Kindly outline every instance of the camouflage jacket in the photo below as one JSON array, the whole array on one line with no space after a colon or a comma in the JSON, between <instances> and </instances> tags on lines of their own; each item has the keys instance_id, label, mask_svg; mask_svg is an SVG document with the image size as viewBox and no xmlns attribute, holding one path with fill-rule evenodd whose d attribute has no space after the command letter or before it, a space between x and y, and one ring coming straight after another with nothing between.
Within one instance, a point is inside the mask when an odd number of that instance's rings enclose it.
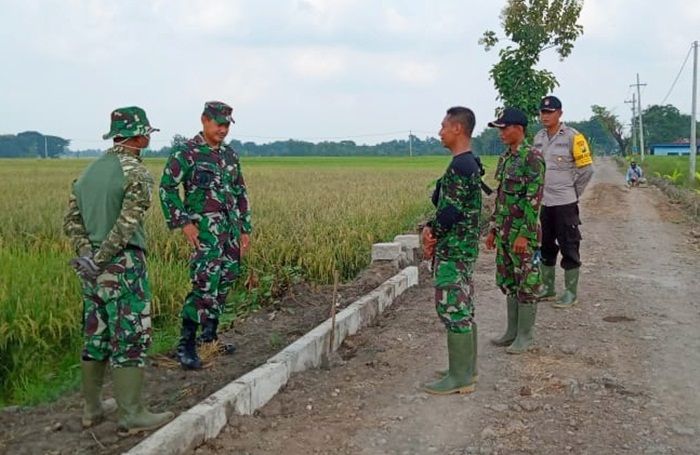
<instances>
[{"instance_id":1,"label":"camouflage jacket","mask_svg":"<svg viewBox=\"0 0 700 455\"><path fill-rule=\"evenodd\" d=\"M191 222L196 222L198 218L208 213L222 213L244 233L251 232L251 216L247 192L238 155L230 146L223 144L217 150L207 144L201 133L181 146L176 147L172 152L166 164L160 183L159 193L164 216L168 225L172 230ZM180 183L184 188L184 202L180 197L178 190Z\"/></svg>"},{"instance_id":2,"label":"camouflage jacket","mask_svg":"<svg viewBox=\"0 0 700 455\"><path fill-rule=\"evenodd\" d=\"M428 223L437 239L436 250L436 258L444 260L467 261L475 261L478 255L479 223L482 204L480 183L481 179L480 168L475 157L471 152L455 155L443 176L438 180L432 199L436 209L436 213Z\"/></svg>"},{"instance_id":3,"label":"camouflage jacket","mask_svg":"<svg viewBox=\"0 0 700 455\"><path fill-rule=\"evenodd\" d=\"M115 146L88 166L78 179L73 182L68 211L65 215L63 228L75 251L80 255L86 255L94 252L94 260L99 265L104 265L128 245L146 250L146 243L143 222L147 211L151 204L153 180L140 158L124 147Z\"/></svg>"},{"instance_id":4,"label":"camouflage jacket","mask_svg":"<svg viewBox=\"0 0 700 455\"><path fill-rule=\"evenodd\" d=\"M526 238L531 242L537 243L540 237L539 214L543 193L545 166L544 158L540 152L524 142L514 155L508 150L503 154L499 158L495 177L498 183L498 187L494 211L490 219L490 227L491 231L499 234L504 241L521 236ZM514 231L516 235L510 235Z\"/></svg>"}]
</instances>

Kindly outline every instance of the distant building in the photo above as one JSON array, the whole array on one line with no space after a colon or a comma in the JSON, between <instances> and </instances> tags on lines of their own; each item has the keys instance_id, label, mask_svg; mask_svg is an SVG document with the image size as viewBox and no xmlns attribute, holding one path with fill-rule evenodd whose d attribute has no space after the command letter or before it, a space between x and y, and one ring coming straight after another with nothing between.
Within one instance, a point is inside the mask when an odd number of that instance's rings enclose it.
<instances>
[{"instance_id":1,"label":"distant building","mask_svg":"<svg viewBox=\"0 0 700 455\"><path fill-rule=\"evenodd\" d=\"M667 143L651 144L649 147L650 155L663 156L677 156L686 155L686 156L690 154L690 144L681 142L682 143ZM700 155L700 144L698 144L698 150L697 154Z\"/></svg>"}]
</instances>

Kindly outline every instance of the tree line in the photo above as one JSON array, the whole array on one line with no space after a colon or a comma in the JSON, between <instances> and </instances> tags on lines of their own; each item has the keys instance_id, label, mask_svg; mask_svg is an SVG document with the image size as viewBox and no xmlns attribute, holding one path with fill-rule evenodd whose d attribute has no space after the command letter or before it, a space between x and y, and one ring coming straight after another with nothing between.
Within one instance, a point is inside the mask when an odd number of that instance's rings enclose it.
<instances>
[{"instance_id":1,"label":"tree line","mask_svg":"<svg viewBox=\"0 0 700 455\"><path fill-rule=\"evenodd\" d=\"M0 158L56 158L67 153L70 140L65 139L57 136L45 135L35 131L28 131L13 135L0 135Z\"/></svg>"},{"instance_id":2,"label":"tree line","mask_svg":"<svg viewBox=\"0 0 700 455\"><path fill-rule=\"evenodd\" d=\"M242 156L407 156L410 152L415 156L443 154L444 151L438 138L413 136L409 138L392 140L372 145L358 144L351 140L327 141L316 143L291 139L261 144L233 139L230 143ZM98 156L104 151L99 149L69 150L70 140L56 136L44 135L34 130L12 135L0 135L0 158L33 158L88 157ZM602 106L592 105L592 115L588 120L565 122L570 126L574 127L587 137L595 154L632 154L630 132L611 111ZM643 111L645 144L675 142L687 140L690 126L690 115L682 114L674 105L652 105ZM473 150L479 155L494 155L502 153L503 149L497 129L487 128L473 138ZM173 148L187 140L183 135L175 135L169 145L156 150L147 150L145 156L168 156ZM542 126L534 122L528 129L531 136ZM635 126L638 120L634 118Z\"/></svg>"}]
</instances>

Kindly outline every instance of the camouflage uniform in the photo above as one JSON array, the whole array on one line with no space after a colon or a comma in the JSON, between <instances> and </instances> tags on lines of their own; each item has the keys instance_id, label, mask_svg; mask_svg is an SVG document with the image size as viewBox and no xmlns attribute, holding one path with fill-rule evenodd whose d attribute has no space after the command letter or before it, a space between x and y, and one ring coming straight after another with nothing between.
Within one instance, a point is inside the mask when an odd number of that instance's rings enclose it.
<instances>
[{"instance_id":1,"label":"camouflage uniform","mask_svg":"<svg viewBox=\"0 0 700 455\"><path fill-rule=\"evenodd\" d=\"M474 265L478 255L479 223L482 202L481 195L481 180L480 167L471 151L454 156L444 175L439 180L433 195L433 202L436 207L436 214L428 223L437 241L435 249L434 272L435 299L437 312L448 331L456 333L471 333L474 320L474 286L472 280Z\"/></svg>"},{"instance_id":2,"label":"camouflage uniform","mask_svg":"<svg viewBox=\"0 0 700 455\"><path fill-rule=\"evenodd\" d=\"M64 218L64 230L79 256L92 257L101 272L95 280L82 279L84 311L83 318L84 345L82 356L84 360L103 361L109 359L113 367L143 366L151 337L150 303L151 295L145 264L145 240L143 221L151 202L153 180L138 156L123 147L116 145L91 164L73 184L69 202L69 209ZM147 135L156 130L149 126L144 112L139 107L118 109L112 113L112 130L104 138Z\"/></svg>"},{"instance_id":3,"label":"camouflage uniform","mask_svg":"<svg viewBox=\"0 0 700 455\"><path fill-rule=\"evenodd\" d=\"M201 133L182 145L175 148L168 159L161 179L159 192L164 216L170 229L180 228L191 222L199 229L200 246L190 257L190 274L192 289L185 300L181 315L183 319L190 320L201 324L208 320L218 320L224 309L228 292L240 273L240 235L251 233L251 215L246 187L238 154L228 145L224 144L217 148L210 147ZM228 112L221 120L230 122L230 108L222 103L206 103L205 114L218 121L222 114ZM184 201L180 198L178 187L182 184L184 188Z\"/></svg>"},{"instance_id":4,"label":"camouflage uniform","mask_svg":"<svg viewBox=\"0 0 700 455\"><path fill-rule=\"evenodd\" d=\"M536 303L541 281L538 264L538 245L541 234L538 218L542 197L545 166L542 154L523 142L515 155L509 151L500 156L495 177L499 184L493 214L490 221L490 230L496 234L495 240L497 251L496 263L497 267L496 281L505 295L515 295L520 303ZM517 237L527 238L527 249L525 253L517 254L513 252L513 245Z\"/></svg>"}]
</instances>

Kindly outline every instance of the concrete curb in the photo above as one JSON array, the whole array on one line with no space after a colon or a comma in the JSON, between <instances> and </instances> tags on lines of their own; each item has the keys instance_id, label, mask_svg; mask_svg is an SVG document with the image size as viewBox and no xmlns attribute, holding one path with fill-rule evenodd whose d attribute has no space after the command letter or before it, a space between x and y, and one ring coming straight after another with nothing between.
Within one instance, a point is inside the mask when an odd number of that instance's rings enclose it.
<instances>
[{"instance_id":1,"label":"concrete curb","mask_svg":"<svg viewBox=\"0 0 700 455\"><path fill-rule=\"evenodd\" d=\"M216 437L234 415L250 415L269 401L287 382L291 374L319 366L329 343L331 328L331 319L325 321L274 356L261 366L230 383L187 411L128 451L125 455L180 455L190 452L203 443ZM336 315L333 350L337 349L346 336L354 334L367 325L392 304L395 299L407 289L418 284L418 268L410 265L369 293L354 302Z\"/></svg>"}]
</instances>

